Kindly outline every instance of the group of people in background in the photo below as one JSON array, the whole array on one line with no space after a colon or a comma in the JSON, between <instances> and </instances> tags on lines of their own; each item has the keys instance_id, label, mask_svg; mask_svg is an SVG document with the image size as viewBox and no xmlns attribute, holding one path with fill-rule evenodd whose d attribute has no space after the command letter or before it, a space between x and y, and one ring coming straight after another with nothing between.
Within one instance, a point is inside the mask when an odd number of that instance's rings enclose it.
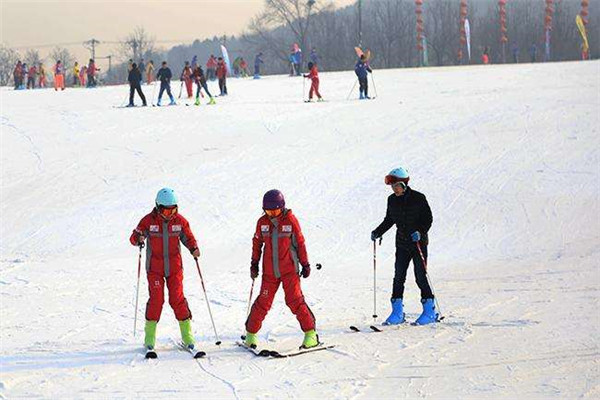
<instances>
[{"instance_id":1,"label":"group of people in background","mask_svg":"<svg viewBox=\"0 0 600 400\"><path fill-rule=\"evenodd\" d=\"M46 70L42 62L27 67L27 64L18 61L13 71L14 85L14 90L42 88L46 88ZM96 65L93 59L90 59L87 66L80 67L79 63L75 62L73 68L73 86L88 87L95 87L97 83L96 77L99 70ZM64 90L65 86L65 68L60 59L52 68L52 72L54 80L54 88Z\"/></svg>"}]
</instances>

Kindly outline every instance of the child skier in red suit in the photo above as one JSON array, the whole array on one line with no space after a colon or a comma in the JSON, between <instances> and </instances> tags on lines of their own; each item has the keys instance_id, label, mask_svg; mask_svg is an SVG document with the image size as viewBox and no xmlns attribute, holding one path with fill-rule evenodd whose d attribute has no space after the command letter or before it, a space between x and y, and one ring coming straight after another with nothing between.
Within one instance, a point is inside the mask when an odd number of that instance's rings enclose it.
<instances>
[{"instance_id":1,"label":"child skier in red suit","mask_svg":"<svg viewBox=\"0 0 600 400\"><path fill-rule=\"evenodd\" d=\"M324 101L322 97L319 92L319 82L318 69L316 64L309 62L307 65L309 69L309 74L305 74L304 77L312 80L311 87L309 93L309 102L312 100L314 92L317 96L319 101Z\"/></svg>"},{"instance_id":2,"label":"child skier in red suit","mask_svg":"<svg viewBox=\"0 0 600 400\"><path fill-rule=\"evenodd\" d=\"M192 315L183 291L183 269L179 242L189 249L194 258L198 258L200 254L196 240L187 221L182 215L178 214L177 199L173 190L168 188L163 188L158 193L156 199L156 206L150 213L143 217L131 235L130 244L143 247L146 243L146 268L149 292L149 298L146 308L145 343L146 348L151 351L155 346L157 324L160 318L164 301L164 287L166 282L169 293L169 303L179 323L183 343L193 350L195 342L191 327L191 321Z\"/></svg>"},{"instance_id":3,"label":"child skier in red suit","mask_svg":"<svg viewBox=\"0 0 600 400\"><path fill-rule=\"evenodd\" d=\"M297 319L305 335L302 347L307 348L314 347L319 344L318 336L315 330L315 318L305 301L300 284L300 276L308 278L310 274L310 266L307 255L304 238L297 220L290 209L286 209L283 194L277 190L270 190L263 196L263 209L266 213L259 218L253 240L253 244L251 264L251 279L257 278L259 270L258 265L264 246L263 270L260 294L255 301L246 322L246 334L245 345L255 348L257 344L257 333L260 329L263 321L271 307L275 295L281 283L285 293L285 302Z\"/></svg>"}]
</instances>

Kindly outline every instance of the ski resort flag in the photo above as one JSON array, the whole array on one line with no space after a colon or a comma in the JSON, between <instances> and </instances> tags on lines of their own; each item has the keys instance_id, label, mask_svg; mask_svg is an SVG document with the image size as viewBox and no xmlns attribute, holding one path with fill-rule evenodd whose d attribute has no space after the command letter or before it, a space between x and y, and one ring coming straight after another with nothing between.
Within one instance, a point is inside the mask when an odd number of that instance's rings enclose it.
<instances>
[{"instance_id":1,"label":"ski resort flag","mask_svg":"<svg viewBox=\"0 0 600 400\"><path fill-rule=\"evenodd\" d=\"M229 75L230 75L232 70L231 67L230 61L226 47L224 45L220 45L221 49L223 58L227 66L228 74Z\"/></svg>"},{"instance_id":2,"label":"ski resort flag","mask_svg":"<svg viewBox=\"0 0 600 400\"><path fill-rule=\"evenodd\" d=\"M582 50L586 53L589 49L589 45L587 37L586 31L581 15L577 14L576 19L576 24L582 37L583 42L583 46Z\"/></svg>"},{"instance_id":3,"label":"ski resort flag","mask_svg":"<svg viewBox=\"0 0 600 400\"><path fill-rule=\"evenodd\" d=\"M467 43L467 47L469 62L471 59L470 38L470 27L469 20L467 19L465 19L464 28L465 28L465 32Z\"/></svg>"}]
</instances>

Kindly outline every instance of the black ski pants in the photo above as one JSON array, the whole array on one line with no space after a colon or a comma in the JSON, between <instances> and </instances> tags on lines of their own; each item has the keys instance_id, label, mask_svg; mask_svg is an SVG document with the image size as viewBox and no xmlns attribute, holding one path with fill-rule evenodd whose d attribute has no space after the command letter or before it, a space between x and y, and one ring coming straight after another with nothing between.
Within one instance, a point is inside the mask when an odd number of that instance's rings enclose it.
<instances>
[{"instance_id":1,"label":"black ski pants","mask_svg":"<svg viewBox=\"0 0 600 400\"><path fill-rule=\"evenodd\" d=\"M359 85L360 85L359 89L360 93L364 93L364 96L368 96L368 77L364 77L366 78L359 78Z\"/></svg>"},{"instance_id":2,"label":"black ski pants","mask_svg":"<svg viewBox=\"0 0 600 400\"><path fill-rule=\"evenodd\" d=\"M213 97L212 96L209 90L205 81L196 81L197 86L196 97L197 99L200 95L200 91L203 87L205 91L209 97Z\"/></svg>"},{"instance_id":3,"label":"black ski pants","mask_svg":"<svg viewBox=\"0 0 600 400\"><path fill-rule=\"evenodd\" d=\"M220 91L222 96L225 95L227 95L226 78L227 77L222 77L224 78L219 78L218 82L219 84Z\"/></svg>"},{"instance_id":4,"label":"black ski pants","mask_svg":"<svg viewBox=\"0 0 600 400\"><path fill-rule=\"evenodd\" d=\"M136 90L141 99L143 103L143 105L146 105L146 99L143 93L139 82L136 84L130 84L130 89L129 104L132 105L134 104L134 93Z\"/></svg>"},{"instance_id":5,"label":"black ski pants","mask_svg":"<svg viewBox=\"0 0 600 400\"><path fill-rule=\"evenodd\" d=\"M406 279L407 271L411 260L413 261L414 273L418 287L420 288L422 299L429 299L434 297L427 278L425 268L415 243L411 243L401 244L396 245L395 264L395 273L393 283L393 288L392 299L403 298L404 292L404 286ZM427 260L427 245L421 245L421 248L426 262Z\"/></svg>"}]
</instances>

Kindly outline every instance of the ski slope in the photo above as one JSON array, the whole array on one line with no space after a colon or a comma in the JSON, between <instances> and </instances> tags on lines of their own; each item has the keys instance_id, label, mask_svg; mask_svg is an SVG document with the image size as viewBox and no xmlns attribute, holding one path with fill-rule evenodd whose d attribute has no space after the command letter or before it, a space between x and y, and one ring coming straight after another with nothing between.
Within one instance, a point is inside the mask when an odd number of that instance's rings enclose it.
<instances>
[{"instance_id":1,"label":"ski slope","mask_svg":"<svg viewBox=\"0 0 600 400\"><path fill-rule=\"evenodd\" d=\"M353 72L321 73L321 92L328 102L304 105L302 79L279 76L256 80L229 79L229 97L217 99L217 106L119 109L129 91L125 86L88 89L17 91L1 89L0 394L1 398L99 398L366 399L438 398L485 399L510 398L557 399L600 398L599 272L600 248L600 62L581 62L387 70L375 70L377 98L372 101L345 100L355 80ZM311 264L324 264L302 283L306 298L315 315L321 340L337 348L288 359L259 359L233 344L243 332L250 286L249 269L252 236L265 190L280 188L303 227ZM382 221L390 189L383 184L385 173L400 164L411 172L411 186L427 195L435 219L430 236L429 269L445 320L437 325L420 327L405 326L381 333L351 333L348 325L367 326L373 322L373 256L369 233ZM197 363L174 345L180 334L172 311L166 302L158 329L158 361L145 361L141 351L147 284L142 279L137 336L133 336L137 251L127 240L140 218L152 209L155 193L163 186L173 187L179 195L180 211L189 221L202 249L201 267L222 345L217 348L195 264L184 251L185 287L198 344L209 356ZM259 335L267 347L285 350L299 346L303 336L280 291ZM394 255L394 227L377 248L377 310L380 322L389 314ZM420 315L421 305L411 266L406 285L405 308L410 322ZM143 86L149 100L153 88Z\"/></svg>"}]
</instances>

